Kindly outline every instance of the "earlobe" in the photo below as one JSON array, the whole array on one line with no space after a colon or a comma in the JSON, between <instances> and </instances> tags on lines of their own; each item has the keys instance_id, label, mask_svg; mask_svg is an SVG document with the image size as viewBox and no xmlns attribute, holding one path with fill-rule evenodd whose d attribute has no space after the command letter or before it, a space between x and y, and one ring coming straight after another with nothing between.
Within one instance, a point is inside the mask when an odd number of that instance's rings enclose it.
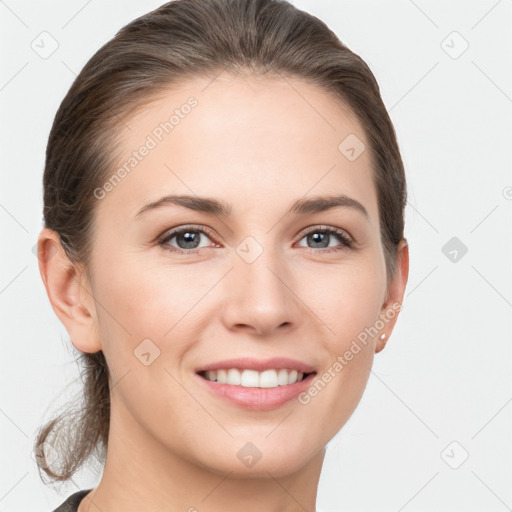
<instances>
[{"instance_id":1,"label":"earlobe","mask_svg":"<svg viewBox=\"0 0 512 512\"><path fill-rule=\"evenodd\" d=\"M53 309L69 334L72 343L79 351L89 353L97 352L102 349L98 333L95 305L90 287L81 268L69 260L60 241L58 233L47 228L43 228L38 238L38 261L40 273L49 299Z\"/></svg>"},{"instance_id":2,"label":"earlobe","mask_svg":"<svg viewBox=\"0 0 512 512\"><path fill-rule=\"evenodd\" d=\"M383 350L387 342L387 334L385 333L381 333L383 334L380 334L378 343L377 344L375 351L375 353L379 353L382 349Z\"/></svg>"},{"instance_id":3,"label":"earlobe","mask_svg":"<svg viewBox=\"0 0 512 512\"><path fill-rule=\"evenodd\" d=\"M396 259L396 267L395 274L389 286L386 300L381 309L380 316L381 320L384 324L382 332L378 337L375 349L375 354L383 350L390 337L397 320L403 300L407 283L409 270L409 257L407 240L404 237L397 246ZM381 339L382 333L386 335Z\"/></svg>"}]
</instances>

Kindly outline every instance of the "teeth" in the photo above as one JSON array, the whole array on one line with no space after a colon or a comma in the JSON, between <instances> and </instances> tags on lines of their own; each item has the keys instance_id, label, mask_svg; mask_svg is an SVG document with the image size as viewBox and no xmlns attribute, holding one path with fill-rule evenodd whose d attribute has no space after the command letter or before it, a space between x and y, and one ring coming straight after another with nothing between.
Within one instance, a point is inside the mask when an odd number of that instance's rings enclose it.
<instances>
[{"instance_id":1,"label":"teeth","mask_svg":"<svg viewBox=\"0 0 512 512\"><path fill-rule=\"evenodd\" d=\"M223 384L238 385L245 387L273 388L279 386L292 384L303 379L304 374L295 370L280 369L278 370L274 369L266 370L262 372L247 369L243 370L233 368L231 369L222 369L209 371L205 372L205 377L211 381L216 381Z\"/></svg>"},{"instance_id":2,"label":"teeth","mask_svg":"<svg viewBox=\"0 0 512 512\"><path fill-rule=\"evenodd\" d=\"M280 369L277 373L277 379L278 385L287 385L288 383L288 371L285 369Z\"/></svg>"},{"instance_id":3,"label":"teeth","mask_svg":"<svg viewBox=\"0 0 512 512\"><path fill-rule=\"evenodd\" d=\"M226 381L231 383L234 385L240 385L241 383L241 376L240 372L236 369L229 369L228 371L227 369L227 374Z\"/></svg>"}]
</instances>

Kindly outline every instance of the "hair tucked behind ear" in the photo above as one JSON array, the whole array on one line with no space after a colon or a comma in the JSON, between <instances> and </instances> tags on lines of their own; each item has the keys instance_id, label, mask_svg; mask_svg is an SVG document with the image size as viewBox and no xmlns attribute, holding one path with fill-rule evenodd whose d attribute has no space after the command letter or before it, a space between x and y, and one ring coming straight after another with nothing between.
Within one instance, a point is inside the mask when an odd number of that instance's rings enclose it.
<instances>
[{"instance_id":1,"label":"hair tucked behind ear","mask_svg":"<svg viewBox=\"0 0 512 512\"><path fill-rule=\"evenodd\" d=\"M369 142L374 182L377 190L382 243L388 279L394 276L396 248L403 237L406 188L404 171L394 129L380 95L379 87L370 69L360 57L347 48L323 22L284 0L175 0L129 23L92 56L75 80L56 113L48 141L43 182L45 226L58 233L62 246L71 261L82 264L87 271L90 258L96 199L94 192L114 171L116 159L117 135L122 127L122 117L131 114L171 86L194 76L214 77L223 69L235 74L292 76L317 85L334 95L355 114L365 131ZM110 416L110 398L108 386L108 370L103 353L80 355L84 376L83 403L77 411L66 412L48 423L39 431L35 444L42 462L48 445L56 446L58 460L53 464L41 463L42 468L52 480L67 480L87 459L98 445L107 448Z\"/></svg>"}]
</instances>

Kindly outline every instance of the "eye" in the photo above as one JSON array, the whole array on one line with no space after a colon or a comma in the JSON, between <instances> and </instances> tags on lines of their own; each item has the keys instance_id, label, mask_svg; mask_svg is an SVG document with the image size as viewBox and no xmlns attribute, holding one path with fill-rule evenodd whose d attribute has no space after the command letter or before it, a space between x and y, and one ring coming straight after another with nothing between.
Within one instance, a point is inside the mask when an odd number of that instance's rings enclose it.
<instances>
[{"instance_id":1,"label":"eye","mask_svg":"<svg viewBox=\"0 0 512 512\"><path fill-rule=\"evenodd\" d=\"M344 231L338 228L317 226L302 234L301 240L306 238L308 242L312 243L313 247L308 248L308 252L317 253L328 253L353 247L353 239ZM193 226L184 226L173 230L165 234L157 243L168 251L181 254L196 254L200 248L201 235L211 239L212 235L207 230ZM338 239L341 244L332 248L328 248L333 237ZM169 242L175 238L178 247L172 246Z\"/></svg>"},{"instance_id":2,"label":"eye","mask_svg":"<svg viewBox=\"0 0 512 512\"><path fill-rule=\"evenodd\" d=\"M165 249L174 252L184 254L194 254L199 251L193 249L199 249L200 240L202 234L209 238L209 234L206 230L191 226L185 226L174 230L173 230L165 235L158 243ZM176 237L177 248L168 244L169 242Z\"/></svg>"},{"instance_id":3,"label":"eye","mask_svg":"<svg viewBox=\"0 0 512 512\"><path fill-rule=\"evenodd\" d=\"M314 243L314 247L307 252L316 252L327 253L342 250L346 248L351 248L353 245L353 239L344 231L337 228L317 226L304 233L302 239L306 238L308 242ZM325 250L323 250L329 246L329 242L333 236L341 242L342 246L339 246ZM322 249L319 251L315 249Z\"/></svg>"}]
</instances>

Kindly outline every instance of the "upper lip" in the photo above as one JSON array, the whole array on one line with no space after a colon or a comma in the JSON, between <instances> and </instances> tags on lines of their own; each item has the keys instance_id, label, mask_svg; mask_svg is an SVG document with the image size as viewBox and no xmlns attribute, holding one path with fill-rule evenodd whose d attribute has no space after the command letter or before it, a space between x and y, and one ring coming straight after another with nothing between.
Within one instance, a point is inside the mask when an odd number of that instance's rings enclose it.
<instances>
[{"instance_id":1,"label":"upper lip","mask_svg":"<svg viewBox=\"0 0 512 512\"><path fill-rule=\"evenodd\" d=\"M213 370L237 368L242 369L249 369L258 371L262 371L270 369L285 369L296 370L305 373L311 373L315 371L314 367L303 362L285 357L276 357L268 359L238 358L225 360L211 363L197 368L196 372L209 371Z\"/></svg>"}]
</instances>

